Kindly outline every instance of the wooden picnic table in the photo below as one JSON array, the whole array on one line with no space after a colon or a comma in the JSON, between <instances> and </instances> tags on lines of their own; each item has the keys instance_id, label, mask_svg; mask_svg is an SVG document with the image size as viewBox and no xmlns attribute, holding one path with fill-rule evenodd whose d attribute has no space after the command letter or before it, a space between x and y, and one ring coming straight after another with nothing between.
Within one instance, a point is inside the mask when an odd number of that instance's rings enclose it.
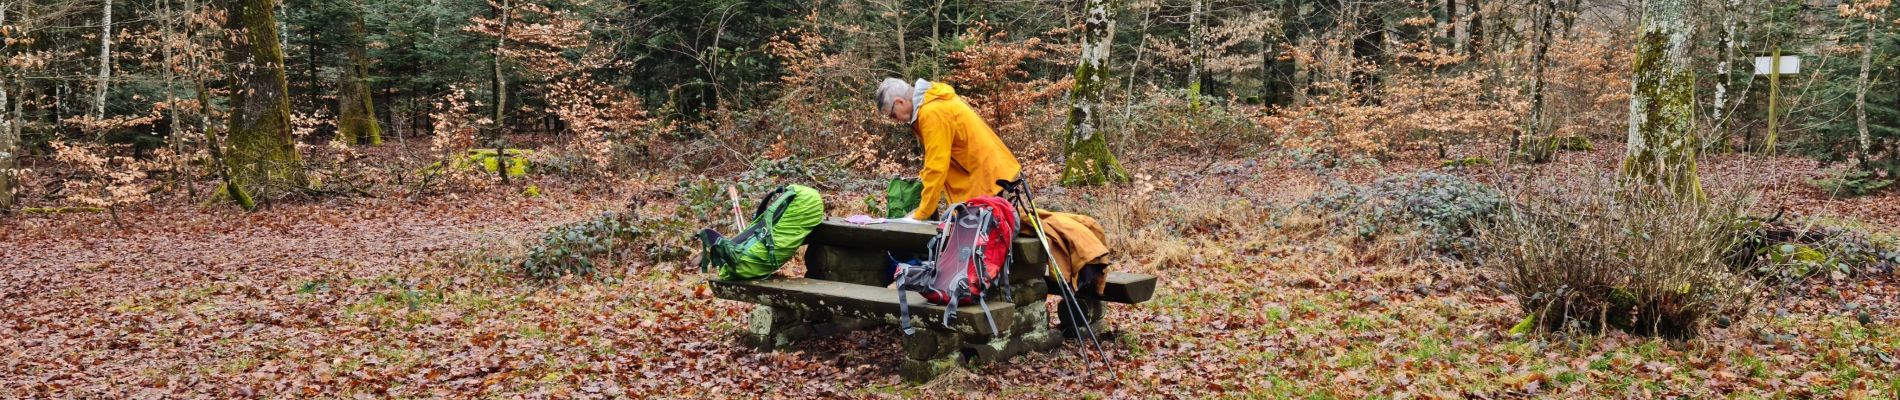
<instances>
[{"instance_id":1,"label":"wooden picnic table","mask_svg":"<svg viewBox=\"0 0 1900 400\"><path fill-rule=\"evenodd\" d=\"M936 231L935 225L908 223L854 224L833 217L820 224L807 239L806 277L776 277L749 281L709 281L716 298L756 304L742 342L765 351L779 349L801 339L827 336L854 329L900 322L899 304L890 274L890 257L920 257ZM903 343L905 357L899 372L907 381L924 382L950 369L1006 360L1026 352L1055 348L1063 335L1052 329L1048 317L1048 295L1059 292L1054 279L1046 277L1047 256L1035 237L1018 237L1014 242L1014 258L1009 270L1011 296L1004 297L1000 286L990 293L987 303L958 307L950 324L943 323L943 307L925 303L921 295L908 295L915 334L905 336ZM1092 326L1102 330L1103 302L1138 304L1151 299L1158 279L1151 275L1109 271L1102 294L1080 293L1074 301L1083 308ZM1065 311L1057 314L1065 327L1076 325ZM983 313L987 310L997 325L993 332Z\"/></svg>"}]
</instances>

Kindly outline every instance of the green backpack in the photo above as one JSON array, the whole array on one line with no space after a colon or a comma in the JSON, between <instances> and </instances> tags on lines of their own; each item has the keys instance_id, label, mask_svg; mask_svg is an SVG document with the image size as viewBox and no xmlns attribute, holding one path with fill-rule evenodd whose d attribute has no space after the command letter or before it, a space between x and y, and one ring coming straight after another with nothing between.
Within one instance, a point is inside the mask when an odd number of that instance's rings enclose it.
<instances>
[{"instance_id":1,"label":"green backpack","mask_svg":"<svg viewBox=\"0 0 1900 400\"><path fill-rule=\"evenodd\" d=\"M921 200L922 183L915 178L892 178L887 189L886 203L887 207L886 218L905 218L919 207Z\"/></svg>"},{"instance_id":2,"label":"green backpack","mask_svg":"<svg viewBox=\"0 0 1900 400\"><path fill-rule=\"evenodd\" d=\"M746 230L731 238L724 237L712 229L704 229L698 236L702 243L702 255L699 263L702 273L713 268L720 280L748 280L764 278L772 275L796 254L805 239L826 216L823 198L814 188L798 185L787 185L770 193L763 198L754 213L751 224Z\"/></svg>"}]
</instances>

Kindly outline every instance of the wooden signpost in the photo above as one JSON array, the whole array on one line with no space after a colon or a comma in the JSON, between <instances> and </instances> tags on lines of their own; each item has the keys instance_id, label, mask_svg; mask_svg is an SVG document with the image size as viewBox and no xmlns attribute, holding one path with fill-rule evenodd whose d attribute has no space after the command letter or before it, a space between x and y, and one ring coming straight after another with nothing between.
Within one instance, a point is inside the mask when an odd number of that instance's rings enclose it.
<instances>
[{"instance_id":1,"label":"wooden signpost","mask_svg":"<svg viewBox=\"0 0 1900 400\"><path fill-rule=\"evenodd\" d=\"M1779 78L1780 74L1792 74L1800 72L1800 56L1782 56L1780 50L1777 46L1770 57L1756 57L1754 63L1756 75L1769 75L1769 89L1768 132L1764 150L1772 154L1775 148L1778 129L1777 116Z\"/></svg>"}]
</instances>

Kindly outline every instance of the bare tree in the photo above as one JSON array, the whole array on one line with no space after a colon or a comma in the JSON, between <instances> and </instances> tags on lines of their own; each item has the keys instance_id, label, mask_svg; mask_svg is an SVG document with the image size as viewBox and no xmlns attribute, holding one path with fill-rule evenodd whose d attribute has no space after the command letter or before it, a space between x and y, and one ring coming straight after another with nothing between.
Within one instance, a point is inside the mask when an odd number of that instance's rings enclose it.
<instances>
[{"instance_id":1,"label":"bare tree","mask_svg":"<svg viewBox=\"0 0 1900 400\"><path fill-rule=\"evenodd\" d=\"M507 153L503 139L505 123L506 101L506 81L503 69L504 50L506 46L512 10L511 0L503 0L496 8L496 12L500 21L499 30L496 41L493 63L493 129L491 133L490 142L496 151L497 170L502 182L507 183L509 179Z\"/></svg>"},{"instance_id":2,"label":"bare tree","mask_svg":"<svg viewBox=\"0 0 1900 400\"><path fill-rule=\"evenodd\" d=\"M10 98L7 86L16 81L6 70L0 70L0 75L7 79L0 79L0 211L11 209L14 202L14 194L13 171L16 167L17 135L13 129L15 118L8 114ZM12 2L0 2L0 38L9 38L14 27L7 23L8 10L12 7ZM0 60L10 56L12 40L0 39Z\"/></svg>"},{"instance_id":3,"label":"bare tree","mask_svg":"<svg viewBox=\"0 0 1900 400\"><path fill-rule=\"evenodd\" d=\"M1108 148L1105 133L1101 131L1103 96L1109 82L1106 68L1114 32L1115 13L1119 7L1119 0L1087 0L1081 54L1074 77L1074 86L1069 97L1072 103L1068 123L1070 132L1066 147L1066 160L1062 180L1063 184L1088 184L1095 185L1127 182L1129 177L1115 156Z\"/></svg>"},{"instance_id":4,"label":"bare tree","mask_svg":"<svg viewBox=\"0 0 1900 400\"><path fill-rule=\"evenodd\" d=\"M1190 104L1190 109L1195 112L1200 111L1202 86L1200 73L1204 62L1204 45L1205 35L1203 31L1202 18L1204 11L1203 0L1192 0L1192 4L1189 19L1188 41L1190 56L1188 82L1188 93Z\"/></svg>"},{"instance_id":5,"label":"bare tree","mask_svg":"<svg viewBox=\"0 0 1900 400\"><path fill-rule=\"evenodd\" d=\"M1553 38L1552 23L1556 5L1554 0L1540 0L1536 2L1533 17L1535 26L1531 54L1531 66L1530 108L1523 135L1534 141L1545 133L1546 122L1546 108L1545 94L1547 85L1548 53ZM1514 135L1511 146L1516 147L1522 144L1518 135Z\"/></svg>"},{"instance_id":6,"label":"bare tree","mask_svg":"<svg viewBox=\"0 0 1900 400\"><path fill-rule=\"evenodd\" d=\"M97 75L97 86L95 90L95 108L93 118L98 119L105 119L106 100L111 76L111 54L113 14L113 0L104 0L102 8L101 38L100 42L99 65Z\"/></svg>"},{"instance_id":7,"label":"bare tree","mask_svg":"<svg viewBox=\"0 0 1900 400\"><path fill-rule=\"evenodd\" d=\"M1870 155L1872 149L1866 100L1866 96L1871 84L1870 74L1874 66L1872 62L1873 56L1877 49L1877 35L1881 25L1885 25L1877 11L1885 7L1870 4L1866 12L1858 15L1860 22L1864 23L1862 50L1859 59L1859 72L1855 86L1856 90L1854 104L1858 145L1856 155L1857 160L1861 168L1871 170Z\"/></svg>"},{"instance_id":8,"label":"bare tree","mask_svg":"<svg viewBox=\"0 0 1900 400\"><path fill-rule=\"evenodd\" d=\"M1725 113L1728 105L1729 94L1734 78L1732 61L1736 58L1737 34L1741 0L1723 0L1722 5L1722 26L1716 43L1719 53L1719 59L1716 66L1718 76L1712 94L1711 120L1716 124L1717 135L1725 135L1731 117Z\"/></svg>"}]
</instances>

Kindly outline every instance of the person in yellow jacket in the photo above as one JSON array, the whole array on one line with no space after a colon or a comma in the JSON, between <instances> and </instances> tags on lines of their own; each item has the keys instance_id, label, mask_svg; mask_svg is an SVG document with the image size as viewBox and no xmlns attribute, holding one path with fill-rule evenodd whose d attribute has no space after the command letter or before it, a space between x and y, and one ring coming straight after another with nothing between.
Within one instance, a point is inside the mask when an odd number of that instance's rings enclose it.
<instances>
[{"instance_id":1,"label":"person in yellow jacket","mask_svg":"<svg viewBox=\"0 0 1900 400\"><path fill-rule=\"evenodd\" d=\"M920 79L911 85L895 78L886 78L877 90L877 104L879 113L897 122L910 124L922 144L924 164L919 176L922 186L920 204L906 219L915 220L930 220L937 211L939 199L946 199L950 205L979 196L998 194L1002 189L995 181L1016 179L1021 170L1021 165L1004 143L971 107L948 84Z\"/></svg>"}]
</instances>

